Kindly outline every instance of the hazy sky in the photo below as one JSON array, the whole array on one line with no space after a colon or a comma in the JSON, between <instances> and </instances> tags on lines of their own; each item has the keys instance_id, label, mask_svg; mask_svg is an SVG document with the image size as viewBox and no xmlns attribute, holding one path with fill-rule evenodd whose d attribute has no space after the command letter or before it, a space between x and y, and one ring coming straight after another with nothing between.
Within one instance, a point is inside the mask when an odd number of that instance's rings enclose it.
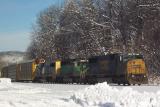
<instances>
[{"instance_id":1,"label":"hazy sky","mask_svg":"<svg viewBox=\"0 0 160 107\"><path fill-rule=\"evenodd\" d=\"M49 6L54 4L57 5L61 5L61 2L64 0L0 0L0 51L13 51L11 50L25 51L30 42L30 34L32 26L32 24L34 24L36 20L36 16L40 13L39 12L43 10Z\"/></svg>"}]
</instances>

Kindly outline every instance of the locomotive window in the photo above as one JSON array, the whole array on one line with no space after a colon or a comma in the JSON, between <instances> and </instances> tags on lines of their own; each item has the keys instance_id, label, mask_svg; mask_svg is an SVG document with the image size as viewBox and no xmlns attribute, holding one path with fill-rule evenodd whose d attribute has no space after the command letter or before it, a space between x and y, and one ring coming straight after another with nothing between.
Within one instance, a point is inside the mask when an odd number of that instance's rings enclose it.
<instances>
[{"instance_id":1,"label":"locomotive window","mask_svg":"<svg viewBox=\"0 0 160 107\"><path fill-rule=\"evenodd\" d=\"M141 55L125 55L127 56L123 56L123 60L126 61L130 59L143 59L143 56Z\"/></svg>"},{"instance_id":2,"label":"locomotive window","mask_svg":"<svg viewBox=\"0 0 160 107\"><path fill-rule=\"evenodd\" d=\"M135 57L139 59L143 59L143 55L139 55L135 56Z\"/></svg>"}]
</instances>

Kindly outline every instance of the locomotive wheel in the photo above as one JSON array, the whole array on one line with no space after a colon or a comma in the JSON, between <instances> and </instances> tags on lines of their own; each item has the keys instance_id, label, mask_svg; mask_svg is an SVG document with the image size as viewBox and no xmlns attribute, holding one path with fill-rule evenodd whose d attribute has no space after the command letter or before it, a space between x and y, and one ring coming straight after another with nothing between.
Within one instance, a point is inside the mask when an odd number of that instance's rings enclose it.
<instances>
[{"instance_id":1,"label":"locomotive wheel","mask_svg":"<svg viewBox=\"0 0 160 107\"><path fill-rule=\"evenodd\" d=\"M126 85L130 86L132 84L129 83Z\"/></svg>"}]
</instances>

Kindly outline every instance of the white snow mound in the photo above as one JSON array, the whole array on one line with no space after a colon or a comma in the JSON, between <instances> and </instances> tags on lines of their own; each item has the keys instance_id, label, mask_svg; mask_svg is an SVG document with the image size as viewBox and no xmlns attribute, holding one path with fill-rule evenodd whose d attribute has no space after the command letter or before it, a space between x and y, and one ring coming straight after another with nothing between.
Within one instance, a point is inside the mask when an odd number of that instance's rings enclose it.
<instances>
[{"instance_id":1,"label":"white snow mound","mask_svg":"<svg viewBox=\"0 0 160 107\"><path fill-rule=\"evenodd\" d=\"M11 83L11 79L9 78L0 78L0 85L3 85L1 84L6 85L10 85Z\"/></svg>"},{"instance_id":2,"label":"white snow mound","mask_svg":"<svg viewBox=\"0 0 160 107\"><path fill-rule=\"evenodd\" d=\"M126 87L121 90L119 90L115 88L110 87L105 81L104 83L100 83L96 85L92 86L89 87L84 90L79 91L75 93L75 94L71 96L71 100L72 100L78 104L79 104L84 107L160 107L160 91L156 93L150 93L144 92L146 93L140 93L130 88Z\"/></svg>"}]
</instances>

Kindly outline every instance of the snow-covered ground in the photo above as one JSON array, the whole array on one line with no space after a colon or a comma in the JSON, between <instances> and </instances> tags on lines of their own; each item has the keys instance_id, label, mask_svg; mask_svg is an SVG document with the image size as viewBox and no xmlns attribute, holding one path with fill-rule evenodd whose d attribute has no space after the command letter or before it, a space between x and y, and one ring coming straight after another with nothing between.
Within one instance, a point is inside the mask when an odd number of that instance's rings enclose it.
<instances>
[{"instance_id":1,"label":"snow-covered ground","mask_svg":"<svg viewBox=\"0 0 160 107\"><path fill-rule=\"evenodd\" d=\"M10 79L0 79L0 107L160 107L160 86L114 86L116 85L109 86L106 82L97 84L98 85L87 85L65 84L49 84L27 83L12 83L11 84Z\"/></svg>"}]
</instances>

